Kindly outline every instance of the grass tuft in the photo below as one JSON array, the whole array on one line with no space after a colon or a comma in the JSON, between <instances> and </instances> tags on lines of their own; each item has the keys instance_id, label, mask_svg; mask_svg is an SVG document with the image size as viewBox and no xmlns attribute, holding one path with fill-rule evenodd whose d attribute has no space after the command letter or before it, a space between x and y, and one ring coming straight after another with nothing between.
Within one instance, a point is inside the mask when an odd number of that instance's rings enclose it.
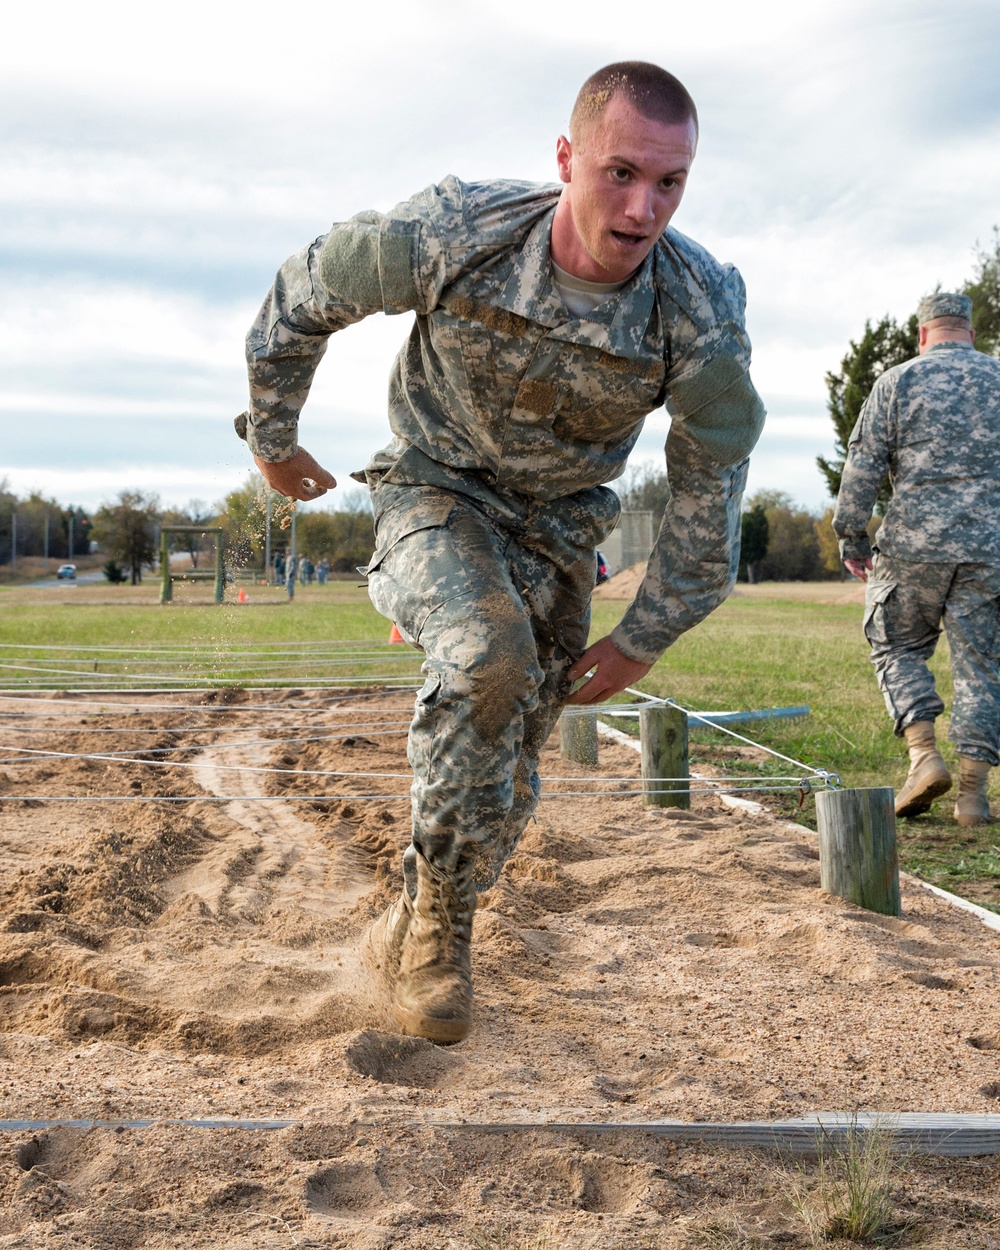
<instances>
[{"instance_id":1,"label":"grass tuft","mask_svg":"<svg viewBox=\"0 0 1000 1250\"><path fill-rule=\"evenodd\" d=\"M693 1250L771 1250L775 1243L770 1236L759 1237L749 1231L736 1214L731 1212L724 1215L713 1218L695 1233L693 1241L689 1243Z\"/></svg>"},{"instance_id":2,"label":"grass tuft","mask_svg":"<svg viewBox=\"0 0 1000 1250\"><path fill-rule=\"evenodd\" d=\"M811 1180L801 1168L790 1174L792 1201L813 1246L818 1247L831 1240L851 1241L865 1245L895 1246L910 1228L909 1222L900 1219L896 1213L894 1192L905 1156L899 1156L894 1147L894 1134L884 1125L861 1126L854 1118L841 1140L824 1131L818 1154L818 1174Z\"/></svg>"}]
</instances>

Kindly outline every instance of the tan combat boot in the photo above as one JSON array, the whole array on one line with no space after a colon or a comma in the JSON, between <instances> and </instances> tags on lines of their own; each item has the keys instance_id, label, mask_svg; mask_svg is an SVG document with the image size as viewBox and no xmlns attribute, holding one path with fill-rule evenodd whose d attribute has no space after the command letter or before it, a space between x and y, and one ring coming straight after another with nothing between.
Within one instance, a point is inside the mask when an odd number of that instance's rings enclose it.
<instances>
[{"instance_id":1,"label":"tan combat boot","mask_svg":"<svg viewBox=\"0 0 1000 1250\"><path fill-rule=\"evenodd\" d=\"M390 995L394 994L403 944L413 911L413 905L404 886L399 897L376 919L362 936L359 948L362 962L372 976L381 982Z\"/></svg>"},{"instance_id":2,"label":"tan combat boot","mask_svg":"<svg viewBox=\"0 0 1000 1250\"><path fill-rule=\"evenodd\" d=\"M898 817L913 816L928 811L933 800L951 788L952 780L944 760L936 747L934 721L920 721L910 725L904 730L910 757L910 767L905 783L895 798L895 812Z\"/></svg>"},{"instance_id":3,"label":"tan combat boot","mask_svg":"<svg viewBox=\"0 0 1000 1250\"><path fill-rule=\"evenodd\" d=\"M959 790L953 814L958 824L964 826L973 826L993 822L987 797L987 786L989 773L991 766L986 762L959 755Z\"/></svg>"},{"instance_id":4,"label":"tan combat boot","mask_svg":"<svg viewBox=\"0 0 1000 1250\"><path fill-rule=\"evenodd\" d=\"M417 893L410 922L405 935L395 993L394 1014L401 1032L445 1044L463 1040L470 1028L473 997L470 944L476 896L472 881L472 862L447 875L433 868L422 855L417 857Z\"/></svg>"}]
</instances>

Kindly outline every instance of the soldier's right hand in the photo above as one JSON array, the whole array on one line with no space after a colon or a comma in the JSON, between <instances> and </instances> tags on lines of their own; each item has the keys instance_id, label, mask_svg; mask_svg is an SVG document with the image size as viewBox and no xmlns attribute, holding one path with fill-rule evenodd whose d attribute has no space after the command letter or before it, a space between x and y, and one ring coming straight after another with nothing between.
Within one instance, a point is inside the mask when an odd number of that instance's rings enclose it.
<instances>
[{"instance_id":1,"label":"soldier's right hand","mask_svg":"<svg viewBox=\"0 0 1000 1250\"><path fill-rule=\"evenodd\" d=\"M337 484L335 478L326 470L303 448L299 447L295 455L290 459L278 462L266 462L255 455L254 460L266 482L270 487L286 497L302 501L309 501L320 497Z\"/></svg>"}]
</instances>

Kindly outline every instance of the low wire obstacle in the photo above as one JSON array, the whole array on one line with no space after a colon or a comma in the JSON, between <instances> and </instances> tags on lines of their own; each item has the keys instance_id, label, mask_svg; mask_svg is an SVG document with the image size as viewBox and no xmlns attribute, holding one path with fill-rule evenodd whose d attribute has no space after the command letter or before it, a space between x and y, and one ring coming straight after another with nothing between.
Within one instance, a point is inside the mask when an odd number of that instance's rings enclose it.
<instances>
[{"instance_id":1,"label":"low wire obstacle","mask_svg":"<svg viewBox=\"0 0 1000 1250\"><path fill-rule=\"evenodd\" d=\"M9 768L42 760L104 763L130 769L176 770L190 774L290 776L352 780L409 780L411 772L306 768L222 762L228 750L272 750L355 737L394 738L407 733L409 708L382 708L380 719L357 719L357 702L414 693L420 684L418 675L401 681L387 674L363 672L368 663L380 668L420 663L421 655L364 638L339 642L257 644L236 654L214 645L170 644L135 648L118 645L9 644L0 647L0 669L21 675L0 692L0 723L15 740L0 743L0 763ZM701 713L631 687L624 693L636 700L599 705L601 718L635 717L644 708L673 707L689 718L787 764L795 772L712 779L690 776L543 776L543 799L650 795L667 787L674 793L808 792L840 785L836 774L794 759L728 728L722 718L747 716L742 713ZM0 793L0 802L286 802L407 801L409 793L345 793L253 795L21 795ZM19 744L20 734L58 734L239 735L233 740L100 750L64 751ZM234 687L242 691L303 688L318 692L267 708L257 703L148 701L157 695L223 694ZM149 728L107 723L153 713L182 714L197 712L197 723ZM307 711L335 719L333 724L285 722L285 713ZM119 689L93 689L93 681L124 677L128 684ZM564 710L565 717L595 714L593 708L572 706ZM62 677L58 686L42 689L37 682L41 678ZM196 752L211 762L164 758ZM809 709L779 709L779 714L807 714ZM40 727L36 721L64 722ZM153 691L151 682L168 683ZM254 724L239 723L250 714ZM65 721L87 719L70 727ZM197 685L208 675L211 685Z\"/></svg>"}]
</instances>

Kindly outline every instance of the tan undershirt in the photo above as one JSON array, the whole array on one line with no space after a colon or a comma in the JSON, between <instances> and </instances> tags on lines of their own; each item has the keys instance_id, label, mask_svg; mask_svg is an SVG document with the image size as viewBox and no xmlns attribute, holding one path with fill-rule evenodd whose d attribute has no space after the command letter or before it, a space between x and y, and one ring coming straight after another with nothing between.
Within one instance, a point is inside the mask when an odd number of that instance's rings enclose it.
<instances>
[{"instance_id":1,"label":"tan undershirt","mask_svg":"<svg viewBox=\"0 0 1000 1250\"><path fill-rule=\"evenodd\" d=\"M565 271L552 261L554 284L567 309L576 317L585 316L595 310L604 300L623 289L631 279L615 283L597 283L581 279Z\"/></svg>"}]
</instances>

